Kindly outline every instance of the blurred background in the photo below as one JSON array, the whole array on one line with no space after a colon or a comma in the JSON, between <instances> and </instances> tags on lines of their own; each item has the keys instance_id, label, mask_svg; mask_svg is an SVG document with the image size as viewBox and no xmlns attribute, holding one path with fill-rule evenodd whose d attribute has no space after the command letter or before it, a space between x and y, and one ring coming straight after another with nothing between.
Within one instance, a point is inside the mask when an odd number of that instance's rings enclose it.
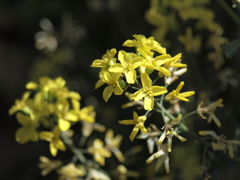
<instances>
[{"instance_id":1,"label":"blurred background","mask_svg":"<svg viewBox=\"0 0 240 180\"><path fill-rule=\"evenodd\" d=\"M20 126L15 117L8 115L8 111L16 99L20 99L25 89L25 84L31 80L35 80L44 75L54 78L60 76L66 79L69 89L80 93L82 97L81 104L86 105L94 105L97 112L97 121L114 129L116 134L123 134L125 138L121 146L124 152L135 146L142 145L143 149L132 158L134 163L127 165L131 169L143 173L144 179L151 179L155 176L167 179L194 177L201 179L202 153L202 148L199 144L194 147L194 138L189 137L187 145L176 145L176 153L172 155L173 159L170 158L171 175L166 175L163 166L158 173L151 171L151 166L146 166L145 161L149 156L145 143L139 139L131 143L128 137L132 127L123 127L117 123L118 120L132 118L132 110L122 110L120 106L129 100L124 97L111 97L108 103L103 102L102 95L103 88L93 90L98 78L98 69L90 68L92 61L96 59L100 59L107 50L113 48L130 51L127 47L122 47L123 42L128 39L133 39L132 34L142 34L148 37L154 35L155 29L165 25L157 26L150 19L147 13L156 1L142 0L87 0L69 1L63 0L59 1L53 0L44 1L36 0L20 0L18 1L0 1L0 103L1 110L0 133L0 179L6 180L19 179L29 180L34 179L50 179L55 177L40 177L40 171L37 167L39 155L50 156L47 142L29 143L20 146L15 140L15 132ZM222 123L222 127L218 128L212 124L207 124L196 115L190 119L191 125L196 131L214 129L217 133L226 135L228 139L240 139L240 130L239 126L240 120L240 100L239 91L240 69L239 48L230 59L223 55L223 62L219 63L208 60L208 54L213 48L207 45L210 32L206 30L195 30L192 34L201 36L201 45L196 53L189 53L181 43L177 41L177 35L184 35L187 26L193 27L195 20L183 20L180 16L171 21L179 26L172 26L169 33L163 37L168 53L173 56L181 52L183 53L182 62L188 64L188 72L181 77L185 82L184 91L193 90L197 93L189 104L182 105L185 112L195 110L201 100L206 105L222 97L224 106L216 113ZM227 174L229 179L235 179L240 176L239 172L240 160L239 151L236 146L235 151L236 158L232 160L222 152L216 153L218 157L209 170L209 174L218 179L226 179ZM239 37L239 28L217 3L213 2L205 6L215 12L214 21L220 24L223 30L222 36L229 42ZM186 175L189 167L193 169L193 175ZM181 169L182 165L186 165L185 170ZM60 153L60 157L65 157L64 153ZM192 167L192 163L196 165L196 170ZM238 9L233 10L239 15ZM192 153L194 157L188 157Z\"/></svg>"}]
</instances>

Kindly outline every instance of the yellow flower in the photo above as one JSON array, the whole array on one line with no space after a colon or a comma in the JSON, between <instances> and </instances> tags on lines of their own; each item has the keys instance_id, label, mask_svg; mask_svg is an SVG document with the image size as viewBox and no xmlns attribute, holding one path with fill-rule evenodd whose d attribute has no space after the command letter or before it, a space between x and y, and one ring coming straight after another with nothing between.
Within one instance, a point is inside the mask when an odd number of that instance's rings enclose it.
<instances>
[{"instance_id":1,"label":"yellow flower","mask_svg":"<svg viewBox=\"0 0 240 180\"><path fill-rule=\"evenodd\" d=\"M60 99L56 102L55 109L54 113L57 115L58 119L58 125L61 131L66 131L71 127L71 123L68 121L77 122L79 120L78 115L76 113L69 111L70 105L68 101L64 99Z\"/></svg>"},{"instance_id":2,"label":"yellow flower","mask_svg":"<svg viewBox=\"0 0 240 180\"><path fill-rule=\"evenodd\" d=\"M93 146L92 146L88 148L88 152L94 155L95 162L96 161L100 163L100 165L104 166L105 164L105 157L111 157L111 152L107 149L103 147L103 142L99 139L95 139L93 143Z\"/></svg>"},{"instance_id":3,"label":"yellow flower","mask_svg":"<svg viewBox=\"0 0 240 180\"><path fill-rule=\"evenodd\" d=\"M51 160L46 157L42 156L39 157L40 163L38 165L39 168L42 169L41 174L42 176L46 176L48 174L53 170L58 169L62 164L63 163L59 160Z\"/></svg>"},{"instance_id":4,"label":"yellow flower","mask_svg":"<svg viewBox=\"0 0 240 180\"><path fill-rule=\"evenodd\" d=\"M212 147L214 151L219 150L221 150L225 152L225 153L228 152L228 153L230 157L230 158L234 158L233 148L233 144L235 144L240 145L240 141L232 140L226 140L226 137L222 135L218 136L214 131L199 131L199 134L202 135L209 135L216 139L218 143L212 142Z\"/></svg>"},{"instance_id":5,"label":"yellow flower","mask_svg":"<svg viewBox=\"0 0 240 180\"><path fill-rule=\"evenodd\" d=\"M187 101L188 103L189 99L185 98L193 95L196 93L194 91L190 91L182 93L180 93L180 91L182 88L184 84L183 80L181 83L180 81L180 83L176 89L177 90L174 90L168 94L166 95L165 100L170 101L178 100Z\"/></svg>"},{"instance_id":6,"label":"yellow flower","mask_svg":"<svg viewBox=\"0 0 240 180\"><path fill-rule=\"evenodd\" d=\"M60 132L61 132L58 126L55 127L53 132L44 131L40 132L40 138L42 139L50 142L50 146L49 144L51 154L54 156L58 155L57 154L58 149L63 150L61 151L65 151L66 149L66 148L63 142L61 141L60 136Z\"/></svg>"},{"instance_id":7,"label":"yellow flower","mask_svg":"<svg viewBox=\"0 0 240 180\"><path fill-rule=\"evenodd\" d=\"M111 97L112 93L114 93L116 95L121 95L123 92L123 90L121 86L120 85L121 81L120 77L120 73L111 73L104 71L103 74L103 81L109 85L109 86L106 87L103 92L103 99L107 102L110 97Z\"/></svg>"},{"instance_id":8,"label":"yellow flower","mask_svg":"<svg viewBox=\"0 0 240 180\"><path fill-rule=\"evenodd\" d=\"M157 143L157 144L161 144L165 138L166 136L168 139L168 143L167 148L168 152L171 152L172 141L172 137L175 136L180 140L183 142L187 140L186 139L179 135L175 132L173 126L176 124L178 124L182 116L181 113L176 119L165 124L165 125L161 128L164 129L164 131L160 137Z\"/></svg>"},{"instance_id":9,"label":"yellow flower","mask_svg":"<svg viewBox=\"0 0 240 180\"><path fill-rule=\"evenodd\" d=\"M122 153L119 149L120 144L123 138L123 136L121 135L117 135L114 139L113 135L113 131L114 130L110 129L106 132L105 140L106 144L106 148L115 154L115 155L120 162L123 162L124 161L124 157Z\"/></svg>"},{"instance_id":10,"label":"yellow flower","mask_svg":"<svg viewBox=\"0 0 240 180\"><path fill-rule=\"evenodd\" d=\"M41 90L39 91L43 94L42 95L46 101L50 101L50 102L54 100L54 98L58 97L63 98L71 98L79 100L81 99L81 97L78 93L73 91L69 91L65 86L66 82L62 77L58 77L54 79L52 79L46 76L39 78L40 85L39 83L33 82L32 81L26 84L26 89L33 90Z\"/></svg>"},{"instance_id":11,"label":"yellow flower","mask_svg":"<svg viewBox=\"0 0 240 180\"><path fill-rule=\"evenodd\" d=\"M192 34L192 29L188 27L186 30L186 35L184 36L180 35L178 36L178 40L183 44L185 45L185 49L187 53L194 52L198 52L200 47L201 47L201 38L198 36L194 38Z\"/></svg>"},{"instance_id":12,"label":"yellow flower","mask_svg":"<svg viewBox=\"0 0 240 180\"><path fill-rule=\"evenodd\" d=\"M133 57L128 53L127 53L124 51L119 51L118 58L118 60L122 63L117 63L113 65L109 68L109 72L118 73L124 73L125 76L128 83L130 84L134 84L136 80L136 73L135 69L142 65L143 58L141 57Z\"/></svg>"},{"instance_id":13,"label":"yellow flower","mask_svg":"<svg viewBox=\"0 0 240 180\"><path fill-rule=\"evenodd\" d=\"M203 103L202 101L198 106L197 111L200 116L204 119L207 119L207 117L206 117L201 113L205 113L209 114L209 116L207 122L208 123L209 123L213 120L218 127L222 126L221 125L221 123L214 113L217 107L223 107L224 105L223 106L222 102L223 100L221 99L217 100L218 101L212 103L206 107L202 108L201 107Z\"/></svg>"},{"instance_id":14,"label":"yellow flower","mask_svg":"<svg viewBox=\"0 0 240 180\"><path fill-rule=\"evenodd\" d=\"M167 76L169 76L172 74L166 68L161 65L163 65L168 62L171 61L171 56L169 54L165 54L155 57L152 56L155 54L148 49L144 47L143 48L139 48L137 49L145 59L141 68L141 70L144 72L142 69L145 68L154 69L162 73Z\"/></svg>"},{"instance_id":15,"label":"yellow flower","mask_svg":"<svg viewBox=\"0 0 240 180\"><path fill-rule=\"evenodd\" d=\"M61 175L59 176L58 180L77 180L81 177L83 177L86 173L86 171L84 167L80 165L76 166L75 164L71 163L68 164L60 168L57 172L57 173Z\"/></svg>"},{"instance_id":16,"label":"yellow flower","mask_svg":"<svg viewBox=\"0 0 240 180\"><path fill-rule=\"evenodd\" d=\"M78 100L72 99L71 103L72 101L73 110L68 111L71 112L78 114L76 115L78 115L78 119L81 120L86 121L92 123L96 122L95 121L96 112L94 111L94 107L92 106L88 106L81 109L80 108L80 102Z\"/></svg>"},{"instance_id":17,"label":"yellow flower","mask_svg":"<svg viewBox=\"0 0 240 180\"><path fill-rule=\"evenodd\" d=\"M153 50L158 52L162 54L166 54L166 48L163 48L158 42L154 40L154 37L151 37L147 38L143 35L133 35L133 37L137 40L126 40L123 44L123 46L131 47L142 48L140 47L145 47L149 49L149 50Z\"/></svg>"},{"instance_id":18,"label":"yellow flower","mask_svg":"<svg viewBox=\"0 0 240 180\"><path fill-rule=\"evenodd\" d=\"M139 128L141 132L146 133L148 132L144 125L145 122L147 118L146 116L138 116L138 115L134 110L133 115L133 119L131 120L125 120L117 121L121 124L130 125L135 125L129 137L131 141L133 141L137 134L139 130Z\"/></svg>"},{"instance_id":19,"label":"yellow flower","mask_svg":"<svg viewBox=\"0 0 240 180\"><path fill-rule=\"evenodd\" d=\"M154 106L154 96L158 96L162 94L167 93L167 89L165 87L161 86L152 86L152 81L149 77L147 73L142 73L141 75L142 89L138 90L138 91L131 95L131 99L134 99L136 101L143 99L144 99L144 109L147 110L152 110Z\"/></svg>"},{"instance_id":20,"label":"yellow flower","mask_svg":"<svg viewBox=\"0 0 240 180\"><path fill-rule=\"evenodd\" d=\"M92 67L102 68L102 70L106 70L105 71L109 69L109 67L112 67L110 66L116 63L116 58L114 58L115 54L117 53L116 49L112 49L110 50L111 51L107 50L106 55L105 53L102 57L102 59L98 59L94 60L91 66Z\"/></svg>"},{"instance_id":21,"label":"yellow flower","mask_svg":"<svg viewBox=\"0 0 240 180\"><path fill-rule=\"evenodd\" d=\"M17 99L15 102L15 103L9 110L9 115L12 115L18 111L22 111L21 110L28 114L29 114L29 107L27 107L26 102L28 99L31 93L30 91L27 91L23 93L21 100Z\"/></svg>"},{"instance_id":22,"label":"yellow flower","mask_svg":"<svg viewBox=\"0 0 240 180\"><path fill-rule=\"evenodd\" d=\"M19 113L16 114L17 121L24 127L19 128L16 132L15 136L16 140L17 141L21 144L27 143L29 141L38 141L38 135L36 131L37 122L30 118L30 117L19 112Z\"/></svg>"},{"instance_id":23,"label":"yellow flower","mask_svg":"<svg viewBox=\"0 0 240 180\"><path fill-rule=\"evenodd\" d=\"M168 153L167 149L167 145L166 144L162 144L158 146L158 151L150 156L146 161L147 164L151 163L154 159L158 159L157 165L156 167L156 171L164 162L165 169L168 174L170 172L169 161Z\"/></svg>"}]
</instances>

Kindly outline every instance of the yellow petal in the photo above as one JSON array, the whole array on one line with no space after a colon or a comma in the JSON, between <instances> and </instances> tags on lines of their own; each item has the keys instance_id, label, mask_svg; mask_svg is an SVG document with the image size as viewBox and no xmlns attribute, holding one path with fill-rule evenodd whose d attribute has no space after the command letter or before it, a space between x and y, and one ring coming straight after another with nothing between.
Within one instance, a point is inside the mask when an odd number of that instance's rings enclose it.
<instances>
[{"instance_id":1,"label":"yellow petal","mask_svg":"<svg viewBox=\"0 0 240 180\"><path fill-rule=\"evenodd\" d=\"M132 70L125 73L125 74L127 82L127 83L132 84L134 84L136 79L136 71L134 70Z\"/></svg>"},{"instance_id":2,"label":"yellow petal","mask_svg":"<svg viewBox=\"0 0 240 180\"><path fill-rule=\"evenodd\" d=\"M161 86L152 86L151 88L152 94L153 96L157 96L162 94L167 93L167 89L165 87Z\"/></svg>"},{"instance_id":3,"label":"yellow petal","mask_svg":"<svg viewBox=\"0 0 240 180\"><path fill-rule=\"evenodd\" d=\"M57 154L58 149L55 147L53 143L50 143L49 147L50 145L50 151L52 155L52 156L56 156Z\"/></svg>"},{"instance_id":4,"label":"yellow petal","mask_svg":"<svg viewBox=\"0 0 240 180\"><path fill-rule=\"evenodd\" d=\"M145 87L150 88L152 85L152 81L149 77L147 73L142 73L141 76L141 80L143 88L144 90Z\"/></svg>"},{"instance_id":5,"label":"yellow petal","mask_svg":"<svg viewBox=\"0 0 240 180\"><path fill-rule=\"evenodd\" d=\"M64 117L66 119L70 121L71 121L75 122L79 120L78 115L74 113L70 112L67 112Z\"/></svg>"},{"instance_id":6,"label":"yellow petal","mask_svg":"<svg viewBox=\"0 0 240 180\"><path fill-rule=\"evenodd\" d=\"M137 134L139 130L139 128L135 126L132 131L129 137L131 141L133 141Z\"/></svg>"},{"instance_id":7,"label":"yellow petal","mask_svg":"<svg viewBox=\"0 0 240 180\"><path fill-rule=\"evenodd\" d=\"M58 122L58 126L61 131L66 131L70 128L71 124L70 122L64 119L60 118L59 118Z\"/></svg>"},{"instance_id":8,"label":"yellow petal","mask_svg":"<svg viewBox=\"0 0 240 180\"><path fill-rule=\"evenodd\" d=\"M154 100L153 96L147 96L145 97L144 98L144 109L147 110L151 111L153 108L154 104Z\"/></svg>"},{"instance_id":9,"label":"yellow petal","mask_svg":"<svg viewBox=\"0 0 240 180\"><path fill-rule=\"evenodd\" d=\"M40 86L35 82L30 82L28 83L27 83L25 87L27 87L25 88L31 90L35 90Z\"/></svg>"},{"instance_id":10,"label":"yellow petal","mask_svg":"<svg viewBox=\"0 0 240 180\"><path fill-rule=\"evenodd\" d=\"M117 63L113 65L109 68L109 72L118 73L122 73L124 71L124 67L119 63Z\"/></svg>"},{"instance_id":11,"label":"yellow petal","mask_svg":"<svg viewBox=\"0 0 240 180\"><path fill-rule=\"evenodd\" d=\"M140 100L145 96L145 92L141 89L139 90L130 96L131 99L135 99L133 100L136 101Z\"/></svg>"},{"instance_id":12,"label":"yellow petal","mask_svg":"<svg viewBox=\"0 0 240 180\"><path fill-rule=\"evenodd\" d=\"M124 91L123 90L117 82L117 85L115 89L114 90L114 94L117 95L121 95Z\"/></svg>"},{"instance_id":13,"label":"yellow petal","mask_svg":"<svg viewBox=\"0 0 240 180\"><path fill-rule=\"evenodd\" d=\"M112 86L108 86L104 89L103 94L103 98L107 103L108 100L111 96L115 89L116 88L110 87Z\"/></svg>"}]
</instances>

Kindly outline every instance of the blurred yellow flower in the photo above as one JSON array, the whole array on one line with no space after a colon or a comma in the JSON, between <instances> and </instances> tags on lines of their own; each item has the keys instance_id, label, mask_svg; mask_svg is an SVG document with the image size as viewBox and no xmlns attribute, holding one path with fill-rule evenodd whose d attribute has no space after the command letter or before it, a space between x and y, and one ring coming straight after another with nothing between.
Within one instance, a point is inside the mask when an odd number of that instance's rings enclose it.
<instances>
[{"instance_id":1,"label":"blurred yellow flower","mask_svg":"<svg viewBox=\"0 0 240 180\"><path fill-rule=\"evenodd\" d=\"M55 170L59 168L61 165L62 167L62 162L59 160L51 160L46 157L42 156L40 156L39 159L40 161L38 165L39 168L42 169L41 174L42 176L46 176L48 174L53 170Z\"/></svg>"},{"instance_id":2,"label":"blurred yellow flower","mask_svg":"<svg viewBox=\"0 0 240 180\"><path fill-rule=\"evenodd\" d=\"M92 146L88 148L88 152L94 155L94 157L95 161L96 161L102 166L106 165L105 164L105 158L107 157L111 157L111 152L107 149L103 147L103 142L99 139L95 139L93 143L93 146Z\"/></svg>"},{"instance_id":3,"label":"blurred yellow flower","mask_svg":"<svg viewBox=\"0 0 240 180\"><path fill-rule=\"evenodd\" d=\"M129 137L131 141L133 141L137 134L139 130L144 133L147 133L148 132L144 125L145 122L147 118L146 116L138 116L138 115L134 110L133 115L133 119L131 120L123 120L117 121L121 124L130 125L135 125L135 126L132 131Z\"/></svg>"},{"instance_id":4,"label":"blurred yellow flower","mask_svg":"<svg viewBox=\"0 0 240 180\"><path fill-rule=\"evenodd\" d=\"M57 115L58 119L58 125L61 131L67 131L71 126L71 122L77 122L79 119L78 115L76 113L69 111L70 107L70 105L68 101L64 99L60 99L56 102L55 109L54 113Z\"/></svg>"},{"instance_id":5,"label":"blurred yellow flower","mask_svg":"<svg viewBox=\"0 0 240 180\"><path fill-rule=\"evenodd\" d=\"M124 161L124 157L122 153L119 148L121 142L123 138L123 136L121 135L116 135L115 139L113 135L113 131L114 130L110 129L106 132L105 141L106 143L105 147L110 151L114 153L114 154L120 162L123 162Z\"/></svg>"},{"instance_id":6,"label":"blurred yellow flower","mask_svg":"<svg viewBox=\"0 0 240 180\"><path fill-rule=\"evenodd\" d=\"M37 122L32 119L29 116L25 115L21 114L23 113L18 112L16 115L17 120L23 127L20 128L16 131L15 136L16 141L20 143L21 144L23 144L29 141L38 141L38 133L36 132Z\"/></svg>"},{"instance_id":7,"label":"blurred yellow flower","mask_svg":"<svg viewBox=\"0 0 240 180\"><path fill-rule=\"evenodd\" d=\"M154 96L158 96L167 92L167 89L165 87L161 86L152 86L152 81L149 77L147 73L142 73L141 76L142 88L130 96L130 97L136 101L143 99L144 99L144 109L147 110L152 110L154 106Z\"/></svg>"},{"instance_id":8,"label":"blurred yellow flower","mask_svg":"<svg viewBox=\"0 0 240 180\"><path fill-rule=\"evenodd\" d=\"M202 37L198 36L194 38L192 32L192 30L189 26L186 30L186 32L185 36L181 35L178 36L178 40L183 44L184 44L186 52L190 53L191 52L198 52L201 46L201 38Z\"/></svg>"},{"instance_id":9,"label":"blurred yellow flower","mask_svg":"<svg viewBox=\"0 0 240 180\"><path fill-rule=\"evenodd\" d=\"M60 168L57 172L59 175L59 176L58 180L77 180L81 177L83 177L86 173L86 171L84 167L80 165L76 165L72 163L70 163Z\"/></svg>"},{"instance_id":10,"label":"blurred yellow flower","mask_svg":"<svg viewBox=\"0 0 240 180\"><path fill-rule=\"evenodd\" d=\"M30 91L27 91L23 93L21 100L17 99L16 101L15 99L15 103L9 110L9 115L12 115L18 111L25 111L23 112L28 113L30 111L26 104L26 102L28 99L31 93Z\"/></svg>"},{"instance_id":11,"label":"blurred yellow flower","mask_svg":"<svg viewBox=\"0 0 240 180\"><path fill-rule=\"evenodd\" d=\"M58 126L56 126L53 131L54 132L44 131L40 132L40 138L42 139L50 142L49 147L50 147L50 151L53 156L56 156L59 148L60 150L65 151L66 149L66 148L63 142L61 141L60 136L61 131L60 130Z\"/></svg>"}]
</instances>

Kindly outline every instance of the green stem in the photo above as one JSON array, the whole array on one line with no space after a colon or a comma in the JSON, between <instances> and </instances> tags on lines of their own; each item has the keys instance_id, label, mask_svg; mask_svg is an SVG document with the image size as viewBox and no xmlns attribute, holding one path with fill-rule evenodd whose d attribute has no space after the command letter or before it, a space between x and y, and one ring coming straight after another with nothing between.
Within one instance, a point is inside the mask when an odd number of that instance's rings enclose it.
<instances>
[{"instance_id":1,"label":"green stem","mask_svg":"<svg viewBox=\"0 0 240 180\"><path fill-rule=\"evenodd\" d=\"M225 2L224 0L217 0L218 2L221 6L226 12L233 20L239 27L240 25L240 20L238 16L233 12L231 8L229 8L229 7Z\"/></svg>"},{"instance_id":2,"label":"green stem","mask_svg":"<svg viewBox=\"0 0 240 180\"><path fill-rule=\"evenodd\" d=\"M81 162L84 164L88 163L87 162L86 158L84 156L81 151L77 148L76 148L72 142L73 141L69 141L69 140L64 133L61 133L61 136L63 141L66 145L73 153L79 160ZM75 160L75 159L76 158L72 159Z\"/></svg>"},{"instance_id":3,"label":"green stem","mask_svg":"<svg viewBox=\"0 0 240 180\"><path fill-rule=\"evenodd\" d=\"M193 111L183 116L185 117L181 118L180 123L182 122L188 117L192 115L197 113L197 110Z\"/></svg>"}]
</instances>

